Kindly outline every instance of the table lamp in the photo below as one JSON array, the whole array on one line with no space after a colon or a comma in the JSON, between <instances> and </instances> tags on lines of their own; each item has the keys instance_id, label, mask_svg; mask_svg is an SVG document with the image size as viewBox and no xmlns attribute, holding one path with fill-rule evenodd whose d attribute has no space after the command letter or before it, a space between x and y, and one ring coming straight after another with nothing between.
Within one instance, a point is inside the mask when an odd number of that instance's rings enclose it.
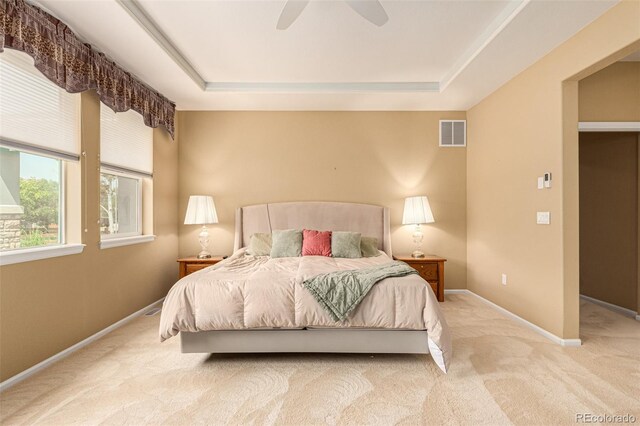
<instances>
[{"instance_id":1,"label":"table lamp","mask_svg":"<svg viewBox=\"0 0 640 426\"><path fill-rule=\"evenodd\" d=\"M414 258L421 258L426 255L421 251L423 235L420 225L435 222L427 196L406 197L405 201L402 225L415 224L416 226L415 230L412 236L417 249L410 255Z\"/></svg>"},{"instance_id":2,"label":"table lamp","mask_svg":"<svg viewBox=\"0 0 640 426\"><path fill-rule=\"evenodd\" d=\"M209 233L206 224L213 224L218 223L218 219L213 198L210 196L195 195L190 196L184 222L185 225L192 224L196 224L203 225L199 235L199 241L202 250L197 256L198 259L210 258L211 254L207 249L209 242Z\"/></svg>"}]
</instances>

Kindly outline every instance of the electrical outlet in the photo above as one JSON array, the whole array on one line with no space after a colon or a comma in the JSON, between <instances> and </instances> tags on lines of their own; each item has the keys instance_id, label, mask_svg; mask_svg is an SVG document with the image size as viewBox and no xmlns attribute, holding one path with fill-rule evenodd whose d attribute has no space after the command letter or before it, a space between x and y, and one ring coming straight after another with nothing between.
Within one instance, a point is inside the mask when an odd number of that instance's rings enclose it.
<instances>
[{"instance_id":1,"label":"electrical outlet","mask_svg":"<svg viewBox=\"0 0 640 426\"><path fill-rule=\"evenodd\" d=\"M502 273L501 281L502 285L507 285L507 274Z\"/></svg>"}]
</instances>

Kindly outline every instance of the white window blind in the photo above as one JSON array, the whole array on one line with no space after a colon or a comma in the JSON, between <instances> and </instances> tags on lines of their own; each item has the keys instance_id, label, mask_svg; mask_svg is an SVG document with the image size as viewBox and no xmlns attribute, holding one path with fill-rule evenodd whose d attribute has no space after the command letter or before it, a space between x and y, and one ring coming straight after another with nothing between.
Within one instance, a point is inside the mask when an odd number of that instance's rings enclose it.
<instances>
[{"instance_id":1,"label":"white window blind","mask_svg":"<svg viewBox=\"0 0 640 426\"><path fill-rule=\"evenodd\" d=\"M101 103L101 163L103 167L116 170L134 172L146 175L152 175L153 169L153 130L144 124L142 116L138 113L132 110L116 113L108 107Z\"/></svg>"},{"instance_id":2,"label":"white window blind","mask_svg":"<svg viewBox=\"0 0 640 426\"><path fill-rule=\"evenodd\" d=\"M80 148L79 139L79 107L80 95L68 93L51 82L36 69L31 58L27 54L6 48L0 55L0 145L64 159L79 159Z\"/></svg>"}]
</instances>

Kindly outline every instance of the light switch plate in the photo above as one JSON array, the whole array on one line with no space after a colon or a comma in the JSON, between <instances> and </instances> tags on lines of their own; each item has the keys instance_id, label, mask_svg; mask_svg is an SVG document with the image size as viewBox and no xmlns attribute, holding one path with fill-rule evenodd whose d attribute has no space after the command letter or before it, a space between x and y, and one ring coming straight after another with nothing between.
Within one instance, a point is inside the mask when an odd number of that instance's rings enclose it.
<instances>
[{"instance_id":1,"label":"light switch plate","mask_svg":"<svg viewBox=\"0 0 640 426\"><path fill-rule=\"evenodd\" d=\"M544 177L538 177L537 180L537 189L544 189Z\"/></svg>"},{"instance_id":2,"label":"light switch plate","mask_svg":"<svg viewBox=\"0 0 640 426\"><path fill-rule=\"evenodd\" d=\"M537 212L537 224L541 224L548 225L550 224L550 212Z\"/></svg>"}]
</instances>

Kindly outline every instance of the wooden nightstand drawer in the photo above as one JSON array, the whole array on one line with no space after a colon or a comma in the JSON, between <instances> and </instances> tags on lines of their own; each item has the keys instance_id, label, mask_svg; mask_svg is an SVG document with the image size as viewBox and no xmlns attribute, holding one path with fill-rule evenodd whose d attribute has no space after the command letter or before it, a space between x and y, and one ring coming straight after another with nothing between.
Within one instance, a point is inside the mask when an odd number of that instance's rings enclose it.
<instances>
[{"instance_id":1,"label":"wooden nightstand drawer","mask_svg":"<svg viewBox=\"0 0 640 426\"><path fill-rule=\"evenodd\" d=\"M417 270L421 277L428 281L433 280L438 280L438 263L427 263L429 264L421 263L409 263L410 266Z\"/></svg>"},{"instance_id":2,"label":"wooden nightstand drawer","mask_svg":"<svg viewBox=\"0 0 640 426\"><path fill-rule=\"evenodd\" d=\"M188 275L192 273L210 266L212 266L208 264L186 264L185 267L186 271L186 275Z\"/></svg>"},{"instance_id":3,"label":"wooden nightstand drawer","mask_svg":"<svg viewBox=\"0 0 640 426\"><path fill-rule=\"evenodd\" d=\"M178 259L179 267L179 278L182 278L192 273L210 266L214 265L224 259L220 256L215 256L210 258L204 259L199 259L195 257L184 258Z\"/></svg>"}]
</instances>

